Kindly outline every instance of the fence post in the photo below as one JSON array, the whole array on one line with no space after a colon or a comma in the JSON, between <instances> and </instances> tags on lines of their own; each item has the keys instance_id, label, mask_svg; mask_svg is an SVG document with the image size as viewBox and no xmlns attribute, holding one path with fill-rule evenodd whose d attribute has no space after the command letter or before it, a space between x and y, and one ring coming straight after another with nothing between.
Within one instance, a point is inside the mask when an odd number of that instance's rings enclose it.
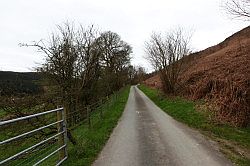
<instances>
[{"instance_id":1,"label":"fence post","mask_svg":"<svg viewBox=\"0 0 250 166\"><path fill-rule=\"evenodd\" d=\"M68 155L67 150L67 137L68 139L67 134L67 126L66 113L63 107L62 113L63 125L62 123L63 127L63 131L65 131L63 135L64 141L63 139L63 144L66 145L64 149L63 147L65 157L69 156Z\"/></svg>"},{"instance_id":2,"label":"fence post","mask_svg":"<svg viewBox=\"0 0 250 166\"><path fill-rule=\"evenodd\" d=\"M64 134L62 134L58 136L58 143L59 147L63 146L64 145L64 141L65 137L64 139ZM59 133L63 131L64 129L64 121L62 122L57 124L58 132ZM59 152L59 161L63 159L65 156L65 149L61 149ZM58 111L57 112L57 121L63 120L63 114L62 110Z\"/></svg>"},{"instance_id":3,"label":"fence post","mask_svg":"<svg viewBox=\"0 0 250 166\"><path fill-rule=\"evenodd\" d=\"M103 103L104 103L102 99L100 101L100 108L99 106L100 110L100 116L102 120L103 118Z\"/></svg>"},{"instance_id":4,"label":"fence post","mask_svg":"<svg viewBox=\"0 0 250 166\"><path fill-rule=\"evenodd\" d=\"M110 100L109 96L106 96L107 109L109 109L109 106Z\"/></svg>"},{"instance_id":5,"label":"fence post","mask_svg":"<svg viewBox=\"0 0 250 166\"><path fill-rule=\"evenodd\" d=\"M87 106L87 111L88 125L89 129L91 126L91 121L90 112L90 108L91 107Z\"/></svg>"}]
</instances>

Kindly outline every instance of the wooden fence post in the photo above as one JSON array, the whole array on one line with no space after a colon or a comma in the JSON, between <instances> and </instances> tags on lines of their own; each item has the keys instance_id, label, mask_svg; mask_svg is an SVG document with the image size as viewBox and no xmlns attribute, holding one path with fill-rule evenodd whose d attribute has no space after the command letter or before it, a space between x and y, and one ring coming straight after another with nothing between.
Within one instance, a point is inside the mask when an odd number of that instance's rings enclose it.
<instances>
[{"instance_id":1,"label":"wooden fence post","mask_svg":"<svg viewBox=\"0 0 250 166\"><path fill-rule=\"evenodd\" d=\"M109 96L106 96L107 109L109 109L109 106L110 100Z\"/></svg>"},{"instance_id":2,"label":"wooden fence post","mask_svg":"<svg viewBox=\"0 0 250 166\"><path fill-rule=\"evenodd\" d=\"M89 129L91 126L91 121L90 112L90 108L91 107L87 106L87 113L88 123Z\"/></svg>"},{"instance_id":3,"label":"wooden fence post","mask_svg":"<svg viewBox=\"0 0 250 166\"><path fill-rule=\"evenodd\" d=\"M102 120L103 118L103 103L104 103L102 99L100 101L100 107L98 108L102 109L100 111L100 116Z\"/></svg>"},{"instance_id":4,"label":"wooden fence post","mask_svg":"<svg viewBox=\"0 0 250 166\"><path fill-rule=\"evenodd\" d=\"M59 147L63 146L64 144L64 138L65 140L64 135L66 134L60 134L58 137L58 143ZM61 122L57 124L58 132L58 133L63 132L64 128L64 122ZM59 153L59 160L65 159L64 158L66 154L65 151L65 148L64 148L60 150ZM65 120L63 118L63 114L62 110L58 111L57 112L57 121Z\"/></svg>"}]
</instances>

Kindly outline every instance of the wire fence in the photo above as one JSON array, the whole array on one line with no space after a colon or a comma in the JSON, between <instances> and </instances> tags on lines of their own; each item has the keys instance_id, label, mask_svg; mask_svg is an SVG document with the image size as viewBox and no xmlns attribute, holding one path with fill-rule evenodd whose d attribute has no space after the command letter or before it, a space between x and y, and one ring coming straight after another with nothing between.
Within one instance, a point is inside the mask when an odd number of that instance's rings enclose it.
<instances>
[{"instance_id":1,"label":"wire fence","mask_svg":"<svg viewBox=\"0 0 250 166\"><path fill-rule=\"evenodd\" d=\"M102 119L103 119L104 114L103 111L103 107L106 107L106 109L109 109L110 102L112 102L112 100L116 100L117 99L117 95L116 93L111 96L113 97L108 96L100 99L98 101L91 104L76 108L75 110L72 110L68 113L66 118L69 129L73 129L86 121L90 129L91 125L91 118L93 115L93 113L95 113L99 114L101 120Z\"/></svg>"},{"instance_id":2,"label":"wire fence","mask_svg":"<svg viewBox=\"0 0 250 166\"><path fill-rule=\"evenodd\" d=\"M0 121L0 132L2 127L4 129L9 128L8 125L17 123L20 121L25 121L36 127L23 133L18 134L12 137L2 140L0 136L0 151L2 146L9 146L9 143L15 142L18 140L27 139L30 137L35 137L35 133L36 134L46 129L50 130L57 129L56 133L45 138L43 137L42 141L37 142L34 144L24 149L23 148L18 152L4 159L0 158L0 165L5 165L12 161L16 161L15 165L22 165L27 161L32 164L27 165L39 165L53 156L58 153L57 161L56 161L55 165L59 165L67 159L67 133L74 129L83 123L87 123L88 127L91 128L92 124L92 120L93 115L98 116L100 120L104 118L104 110L109 109L110 105L113 101L117 99L117 95L116 93L111 96L113 97L108 96L100 99L96 102L89 105L79 106L76 108L71 110L70 109L66 116L66 111L62 108L60 108L19 118L4 121ZM28 159L23 161L19 161L26 155L33 154L37 153L37 151L41 151L43 157L34 155L35 156L31 163ZM41 123L41 120L46 121L53 118L57 120L48 123L47 124ZM52 115L46 118L41 116L52 114L56 112L56 116ZM42 126L37 127L39 125L33 125L37 119L37 123L41 124ZM15 130L15 128L10 128L11 130ZM21 124L25 126L25 123ZM57 144L55 149L55 145ZM29 140L26 141L30 142ZM52 147L54 148L47 148Z\"/></svg>"}]
</instances>

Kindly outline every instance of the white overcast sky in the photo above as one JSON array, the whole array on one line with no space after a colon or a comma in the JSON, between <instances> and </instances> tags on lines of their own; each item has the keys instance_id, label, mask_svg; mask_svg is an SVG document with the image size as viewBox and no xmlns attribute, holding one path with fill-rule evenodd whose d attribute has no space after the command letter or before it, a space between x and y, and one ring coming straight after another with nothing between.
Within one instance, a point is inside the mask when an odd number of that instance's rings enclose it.
<instances>
[{"instance_id":1,"label":"white overcast sky","mask_svg":"<svg viewBox=\"0 0 250 166\"><path fill-rule=\"evenodd\" d=\"M129 43L133 48L133 55L132 63L136 65L141 65L150 70L152 69L143 57L144 55L144 42L149 39L152 32L165 32L178 26L182 27L193 32L191 44L194 50L200 50L216 44L220 42L232 34L249 25L249 22L238 21L229 19L221 7L222 0L0 0L0 70L17 71L32 71L38 64L43 62L42 56L33 48L19 47L17 43L28 43L48 38L49 34L56 29L56 25L60 24L66 21L72 22L86 26L93 24L103 31L110 30L119 34L123 40Z\"/></svg>"}]
</instances>

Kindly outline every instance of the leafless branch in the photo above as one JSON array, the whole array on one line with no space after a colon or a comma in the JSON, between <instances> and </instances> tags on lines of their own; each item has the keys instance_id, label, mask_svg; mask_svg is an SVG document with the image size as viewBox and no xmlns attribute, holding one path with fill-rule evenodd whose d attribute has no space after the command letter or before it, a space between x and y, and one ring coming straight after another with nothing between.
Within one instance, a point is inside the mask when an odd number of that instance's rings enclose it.
<instances>
[{"instance_id":1,"label":"leafless branch","mask_svg":"<svg viewBox=\"0 0 250 166\"><path fill-rule=\"evenodd\" d=\"M231 18L236 19L240 19L246 21L250 21L250 0L228 0L222 3L224 4L222 6L225 10L231 17Z\"/></svg>"}]
</instances>

